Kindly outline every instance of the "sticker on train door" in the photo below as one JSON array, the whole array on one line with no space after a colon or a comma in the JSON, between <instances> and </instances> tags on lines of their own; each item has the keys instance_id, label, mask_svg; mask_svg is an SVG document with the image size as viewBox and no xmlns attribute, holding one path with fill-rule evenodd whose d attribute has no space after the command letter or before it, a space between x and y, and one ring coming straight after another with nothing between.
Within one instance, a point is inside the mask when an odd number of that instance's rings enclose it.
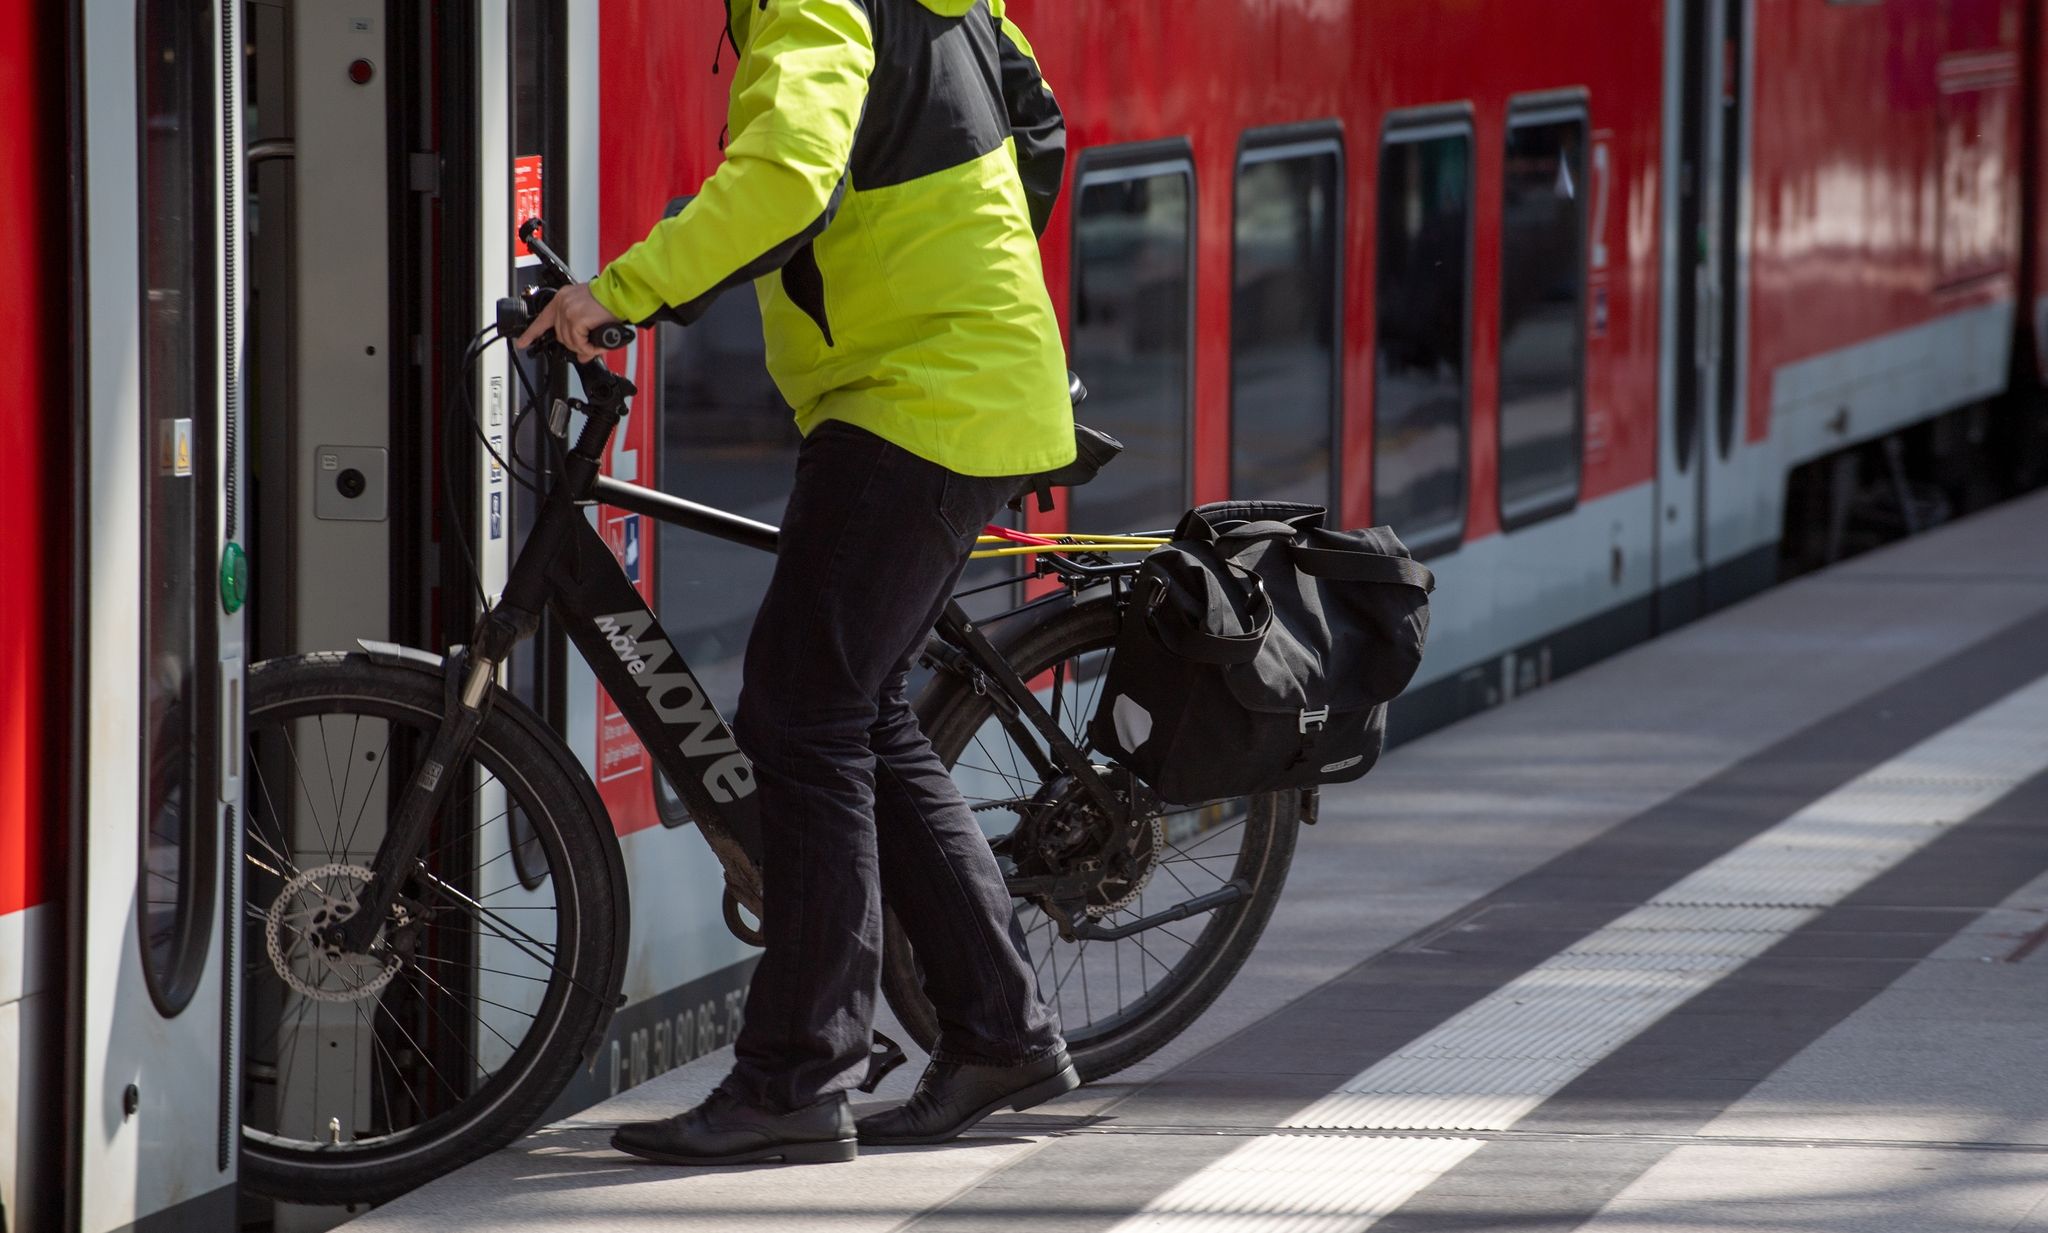
<instances>
[{"instance_id":1,"label":"sticker on train door","mask_svg":"<svg viewBox=\"0 0 2048 1233\"><path fill-rule=\"evenodd\" d=\"M159 456L159 473L173 477L189 477L192 473L192 421L189 417L162 421Z\"/></svg>"},{"instance_id":2,"label":"sticker on train door","mask_svg":"<svg viewBox=\"0 0 2048 1233\"><path fill-rule=\"evenodd\" d=\"M539 265L540 259L515 233L528 219L541 216L543 207L543 160L541 155L527 155L514 158L514 209L513 213L515 266L522 267Z\"/></svg>"}]
</instances>

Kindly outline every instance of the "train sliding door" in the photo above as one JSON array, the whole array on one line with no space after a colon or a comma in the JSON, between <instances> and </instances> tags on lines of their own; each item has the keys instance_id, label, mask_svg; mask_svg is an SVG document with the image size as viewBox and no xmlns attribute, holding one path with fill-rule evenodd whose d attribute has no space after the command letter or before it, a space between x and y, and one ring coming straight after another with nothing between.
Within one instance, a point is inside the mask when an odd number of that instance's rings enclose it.
<instances>
[{"instance_id":1,"label":"train sliding door","mask_svg":"<svg viewBox=\"0 0 2048 1233\"><path fill-rule=\"evenodd\" d=\"M1667 0L1662 315L1656 546L1656 626L1664 630L1699 616L1708 606L1708 507L1716 458L1727 457L1739 398L1739 212L1746 89L1747 0Z\"/></svg>"},{"instance_id":2,"label":"train sliding door","mask_svg":"<svg viewBox=\"0 0 2048 1233\"><path fill-rule=\"evenodd\" d=\"M231 0L86 0L83 7L84 138L89 157L85 202L88 321L85 593L86 733L82 853L81 947L71 957L78 989L73 1202L78 1230L231 1228L235 1215L238 895L240 775L244 480L240 451L240 7Z\"/></svg>"}]
</instances>

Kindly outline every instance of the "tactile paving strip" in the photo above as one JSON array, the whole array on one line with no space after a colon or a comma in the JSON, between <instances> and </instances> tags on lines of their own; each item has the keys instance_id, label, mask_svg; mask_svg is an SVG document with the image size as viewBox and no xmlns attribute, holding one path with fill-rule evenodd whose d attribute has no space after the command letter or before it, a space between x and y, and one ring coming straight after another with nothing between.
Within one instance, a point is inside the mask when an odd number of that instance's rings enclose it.
<instances>
[{"instance_id":1,"label":"tactile paving strip","mask_svg":"<svg viewBox=\"0 0 2048 1233\"><path fill-rule=\"evenodd\" d=\"M2034 682L1858 777L1674 884L1664 892L1501 987L1286 1120L1283 1128L1400 1132L1505 1131L1610 1052L1957 824L1973 816L2048 766L2048 680ZM1261 1136L1194 1176L1116 1229L1258 1232L1364 1229L1480 1146L1468 1138L1332 1140L1310 1134ZM1308 1187L1312 1173L1331 1173L1320 1190Z\"/></svg>"},{"instance_id":2,"label":"tactile paving strip","mask_svg":"<svg viewBox=\"0 0 2048 1233\"><path fill-rule=\"evenodd\" d=\"M1246 1229L1274 1233L1351 1233L1361 1227L1361 1219L1377 1219L1398 1207L1422 1184L1455 1166L1483 1142L1467 1138L1370 1138L1274 1135L1261 1137L1176 1186L1143 1213L1119 1226L1119 1233L1240 1233Z\"/></svg>"}]
</instances>

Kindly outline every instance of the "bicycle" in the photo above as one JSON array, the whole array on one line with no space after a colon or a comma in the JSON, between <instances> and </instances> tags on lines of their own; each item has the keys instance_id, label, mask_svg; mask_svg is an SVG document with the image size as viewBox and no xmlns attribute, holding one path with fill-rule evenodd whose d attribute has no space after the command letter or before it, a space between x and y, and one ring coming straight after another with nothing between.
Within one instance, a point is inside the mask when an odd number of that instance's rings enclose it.
<instances>
[{"instance_id":1,"label":"bicycle","mask_svg":"<svg viewBox=\"0 0 2048 1233\"><path fill-rule=\"evenodd\" d=\"M304 1203L380 1202L507 1144L531 1127L597 1047L621 995L627 885L617 837L587 773L560 736L499 682L499 669L549 610L652 756L724 867L723 915L734 935L759 945L759 829L750 765L706 692L584 512L594 501L773 553L775 527L601 475L599 464L635 390L627 379L548 342L532 350L546 391L564 364L580 378L580 397L551 400L545 440L553 458L535 524L469 641L440 654L383 643L263 662L249 670L245 898L249 928L242 1178L256 1191ZM916 706L924 729L990 830L1038 973L1084 1080L1112 1075L1169 1042L1217 997L1258 940L1284 883L1299 820L1313 821L1314 795L1289 791L1188 809L1166 806L1127 770L1092 753L1086 732L1136 564L1115 554L1145 548L1146 537L1042 537L992 531L987 554L1024 556L1045 593L990 619L972 620L957 595L930 636L923 660L933 673ZM888 918L883 991L911 1036L928 1050L939 1032L909 945ZM530 219L520 234L544 264L542 281L472 342L467 360L518 334L544 297L575 279ZM597 341L623 347L633 331L616 325ZM572 446L565 408L584 416Z\"/></svg>"}]
</instances>

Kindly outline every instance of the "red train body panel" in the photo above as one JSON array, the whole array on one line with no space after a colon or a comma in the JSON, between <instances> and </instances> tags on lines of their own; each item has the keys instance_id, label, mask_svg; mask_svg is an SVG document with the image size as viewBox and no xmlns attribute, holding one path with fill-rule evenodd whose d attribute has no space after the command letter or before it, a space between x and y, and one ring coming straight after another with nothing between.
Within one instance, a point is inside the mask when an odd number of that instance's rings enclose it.
<instances>
[{"instance_id":1,"label":"red train body panel","mask_svg":"<svg viewBox=\"0 0 2048 1233\"><path fill-rule=\"evenodd\" d=\"M1626 0L1571 0L1541 9L1476 2L1254 7L1231 0L1190 0L1164 22L1133 21L1127 11L1093 6L1072 9L1020 0L1010 11L1030 38L1068 121L1070 162L1087 149L1182 137L1192 146L1198 202L1193 497L1200 502L1228 496L1231 183L1245 132L1313 120L1336 120L1346 138L1346 197L1355 204L1374 201L1378 136L1390 112L1445 103L1470 103L1475 131L1477 200L1497 200L1504 122L1510 98L1565 88L1587 91L1593 129L1612 145L1606 242L1612 255L1610 325L1588 349L1586 379L1589 428L1583 493L1593 497L1641 483L1653 472L1657 232L1661 68L1655 56L1614 57L1614 45L1661 46L1663 20L1655 7ZM692 192L717 165L726 78L712 74L705 50L718 40L717 15L685 6L622 2L606 7L600 166L600 242L606 259L638 239L672 198ZM1371 519L1372 211L1360 205L1345 221L1343 516L1351 524ZM1470 539L1499 531L1492 443L1499 305L1481 294L1473 299ZM1070 191L1042 240L1048 287L1064 321L1071 311ZM1493 286L1498 237L1482 209L1474 257L1475 286ZM1602 29L1602 41L1575 32Z\"/></svg>"},{"instance_id":2,"label":"red train body panel","mask_svg":"<svg viewBox=\"0 0 2048 1233\"><path fill-rule=\"evenodd\" d=\"M1779 366L1840 350L1961 309L2014 300L2019 272L2022 108L2021 0L1973 0L1858 6L1764 0L1755 7L1755 141L1751 164L1752 227L1748 238L1752 300L1747 430L1752 443L1771 433L1771 377Z\"/></svg>"},{"instance_id":3,"label":"red train body panel","mask_svg":"<svg viewBox=\"0 0 2048 1233\"><path fill-rule=\"evenodd\" d=\"M70 529L65 522L64 458L52 450L64 419L69 351L63 318L64 246L35 240L65 233L62 187L67 173L60 114L46 104L62 92L45 54L50 16L31 6L16 6L0 15L0 181L16 187L0 197L0 232L24 241L9 282L19 304L38 306L28 329L8 330L0 340L0 362L10 374L11 403L0 415L0 454L17 461L14 476L0 490L0 573L9 595L0 605L0 918L52 898L45 858L60 837L47 821L55 783L51 759L60 750L51 726L66 700L49 651L60 609ZM0 953L0 966L16 958Z\"/></svg>"}]
</instances>

